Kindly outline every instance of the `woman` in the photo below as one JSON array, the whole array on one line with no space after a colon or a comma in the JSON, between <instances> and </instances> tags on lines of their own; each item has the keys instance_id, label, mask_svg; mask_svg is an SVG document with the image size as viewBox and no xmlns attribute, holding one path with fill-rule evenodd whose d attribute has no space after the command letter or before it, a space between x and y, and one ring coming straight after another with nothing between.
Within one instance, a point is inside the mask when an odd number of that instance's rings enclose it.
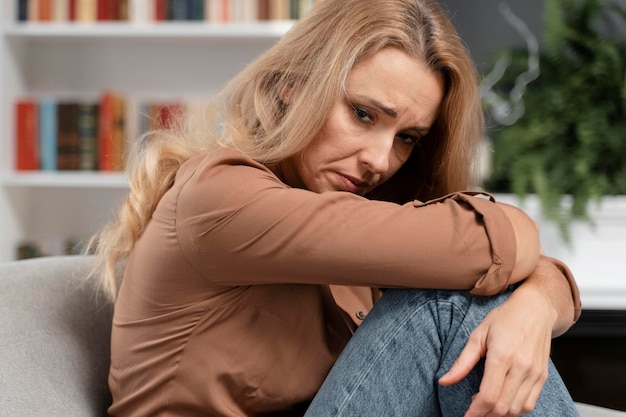
<instances>
[{"instance_id":1,"label":"woman","mask_svg":"<svg viewBox=\"0 0 626 417\"><path fill-rule=\"evenodd\" d=\"M429 0L325 0L271 49L236 77L222 93L209 126L221 126L216 132L203 128L158 132L139 149L129 168L131 191L117 219L98 236L98 250L106 264L103 285L116 302L112 333L110 383L113 399L111 415L242 416L281 415L305 416L441 416L516 416L534 408L537 415L577 415L568 394L549 360L550 338L567 330L581 311L576 286L567 268L558 261L541 256L535 224L518 210L464 190L471 186L473 153L481 133L481 112L472 62L441 8ZM113 272L123 260L124 274L120 288Z\"/></svg>"}]
</instances>

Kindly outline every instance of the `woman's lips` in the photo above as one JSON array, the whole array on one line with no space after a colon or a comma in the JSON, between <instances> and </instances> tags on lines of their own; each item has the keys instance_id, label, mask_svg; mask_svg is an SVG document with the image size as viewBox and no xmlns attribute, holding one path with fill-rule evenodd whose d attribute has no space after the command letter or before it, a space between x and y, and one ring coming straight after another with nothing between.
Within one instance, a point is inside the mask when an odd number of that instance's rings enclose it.
<instances>
[{"instance_id":1,"label":"woman's lips","mask_svg":"<svg viewBox=\"0 0 626 417\"><path fill-rule=\"evenodd\" d=\"M365 194L366 191L370 188L370 184L367 182L351 176L339 173L339 177L341 180L343 187L346 191L361 195Z\"/></svg>"}]
</instances>

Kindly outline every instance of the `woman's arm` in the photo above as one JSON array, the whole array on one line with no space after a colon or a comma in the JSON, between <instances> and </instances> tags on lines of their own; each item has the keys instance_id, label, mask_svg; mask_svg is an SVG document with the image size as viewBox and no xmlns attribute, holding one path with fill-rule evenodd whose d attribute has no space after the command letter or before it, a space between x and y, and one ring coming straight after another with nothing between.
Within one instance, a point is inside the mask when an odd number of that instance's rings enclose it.
<instances>
[{"instance_id":1,"label":"woman's arm","mask_svg":"<svg viewBox=\"0 0 626 417\"><path fill-rule=\"evenodd\" d=\"M176 237L186 259L214 285L245 285L295 283L380 287L399 287L471 290L472 294L487 295L499 293L507 288L516 262L515 233L511 222L503 211L489 199L475 196L471 193L456 193L427 202L414 201L403 205L380 201L374 201L346 192L317 193L287 187L267 168L232 151L225 150L188 167L186 175L180 175L170 193L172 200L170 212L175 214Z\"/></svg>"},{"instance_id":2,"label":"woman's arm","mask_svg":"<svg viewBox=\"0 0 626 417\"><path fill-rule=\"evenodd\" d=\"M542 297L552 308L555 313L554 320L552 327L552 337L556 337L561 335L567 331L576 321L580 315L581 308L578 290L569 271L560 268L566 268L560 262L553 259L542 256L533 272L518 288L515 292L517 293L526 292L525 299L538 299Z\"/></svg>"},{"instance_id":3,"label":"woman's arm","mask_svg":"<svg viewBox=\"0 0 626 417\"><path fill-rule=\"evenodd\" d=\"M502 203L496 203L508 217L513 227L515 233L516 247L516 258L510 281L512 283L516 283L528 277L533 271L537 265L541 251L538 227L535 222L522 211L513 206Z\"/></svg>"}]
</instances>

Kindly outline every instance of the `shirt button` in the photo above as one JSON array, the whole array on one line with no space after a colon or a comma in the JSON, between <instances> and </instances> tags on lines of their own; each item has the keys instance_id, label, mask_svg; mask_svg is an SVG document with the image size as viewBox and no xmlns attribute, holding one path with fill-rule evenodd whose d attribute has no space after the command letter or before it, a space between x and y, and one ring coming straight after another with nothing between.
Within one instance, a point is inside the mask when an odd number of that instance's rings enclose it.
<instances>
[{"instance_id":1,"label":"shirt button","mask_svg":"<svg viewBox=\"0 0 626 417\"><path fill-rule=\"evenodd\" d=\"M360 320L364 320L366 317L366 313L360 310L356 312L356 317Z\"/></svg>"}]
</instances>

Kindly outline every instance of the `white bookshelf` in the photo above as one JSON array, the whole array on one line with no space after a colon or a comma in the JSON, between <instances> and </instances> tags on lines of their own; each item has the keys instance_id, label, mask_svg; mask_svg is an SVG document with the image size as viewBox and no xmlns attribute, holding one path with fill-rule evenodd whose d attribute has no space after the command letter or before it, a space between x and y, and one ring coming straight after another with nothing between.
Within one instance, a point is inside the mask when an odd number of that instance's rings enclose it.
<instances>
[{"instance_id":1,"label":"white bookshelf","mask_svg":"<svg viewBox=\"0 0 626 417\"><path fill-rule=\"evenodd\" d=\"M63 24L59 23L15 23L14 0L2 2L0 26L0 165L0 263L15 259L17 245L26 241L36 241L54 253L64 238L76 242L86 239L110 218L128 190L124 173L74 172L17 172L14 168L14 101L19 96L48 97L96 96L106 89L132 95L175 97L210 97L247 64L277 41L291 26L293 22L273 22L214 24L200 22Z\"/></svg>"},{"instance_id":2,"label":"white bookshelf","mask_svg":"<svg viewBox=\"0 0 626 417\"><path fill-rule=\"evenodd\" d=\"M8 172L1 179L3 186L8 187L15 187L34 188L38 187L57 188L89 188L100 189L105 188L120 189L124 189L128 188L127 179L124 173L110 172L88 172L64 171L62 172Z\"/></svg>"}]
</instances>

